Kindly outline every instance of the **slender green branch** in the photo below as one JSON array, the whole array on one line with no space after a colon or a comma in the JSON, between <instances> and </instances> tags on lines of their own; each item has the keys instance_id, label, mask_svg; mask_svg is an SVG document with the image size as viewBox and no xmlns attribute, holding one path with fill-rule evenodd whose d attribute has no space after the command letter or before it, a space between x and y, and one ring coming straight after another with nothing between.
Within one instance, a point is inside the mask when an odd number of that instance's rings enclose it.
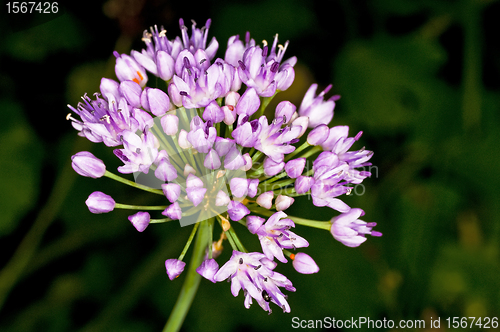
<instances>
[{"instance_id":1,"label":"slender green branch","mask_svg":"<svg viewBox=\"0 0 500 332\"><path fill-rule=\"evenodd\" d=\"M104 176L125 184L136 188L163 196L164 194L162 190L156 189L143 185L137 183L121 177L106 170Z\"/></svg>"},{"instance_id":2,"label":"slender green branch","mask_svg":"<svg viewBox=\"0 0 500 332\"><path fill-rule=\"evenodd\" d=\"M115 208L123 209L140 210L164 210L169 206L141 206L124 204L116 203L115 206Z\"/></svg>"},{"instance_id":3,"label":"slender green branch","mask_svg":"<svg viewBox=\"0 0 500 332\"><path fill-rule=\"evenodd\" d=\"M315 146L311 149L306 152L302 155L301 155L296 158L307 158L317 153L322 151L323 150L321 146L317 145L319 146Z\"/></svg>"},{"instance_id":4,"label":"slender green branch","mask_svg":"<svg viewBox=\"0 0 500 332\"><path fill-rule=\"evenodd\" d=\"M178 298L175 305L165 326L162 332L175 332L179 331L197 292L201 277L196 271L199 265L202 263L205 252L206 244L206 232L208 232L208 221L205 220L196 224L201 224L201 226L196 239L192 257L190 263L185 280Z\"/></svg>"},{"instance_id":5,"label":"slender green branch","mask_svg":"<svg viewBox=\"0 0 500 332\"><path fill-rule=\"evenodd\" d=\"M150 223L163 223L168 222L173 220L169 218L163 218L161 219L150 219Z\"/></svg>"},{"instance_id":6,"label":"slender green branch","mask_svg":"<svg viewBox=\"0 0 500 332\"><path fill-rule=\"evenodd\" d=\"M305 149L311 146L306 140L300 147L299 147L295 149L292 153L288 154L285 158L285 162L291 159L296 155L301 152Z\"/></svg>"},{"instance_id":7,"label":"slender green branch","mask_svg":"<svg viewBox=\"0 0 500 332\"><path fill-rule=\"evenodd\" d=\"M198 221L193 227L192 231L181 253L178 259L180 260L184 260L183 259L188 250L197 231L200 224Z\"/></svg>"}]
</instances>

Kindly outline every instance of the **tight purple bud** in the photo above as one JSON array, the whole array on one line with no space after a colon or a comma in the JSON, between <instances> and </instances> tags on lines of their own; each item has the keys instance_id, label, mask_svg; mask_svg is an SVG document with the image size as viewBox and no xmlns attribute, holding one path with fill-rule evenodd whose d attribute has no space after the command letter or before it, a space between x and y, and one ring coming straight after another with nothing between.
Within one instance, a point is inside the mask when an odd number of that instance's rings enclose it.
<instances>
[{"instance_id":1,"label":"tight purple bud","mask_svg":"<svg viewBox=\"0 0 500 332\"><path fill-rule=\"evenodd\" d=\"M230 181L230 189L233 196L240 198L246 196L248 192L248 184L249 184L246 178L232 178Z\"/></svg>"},{"instance_id":2,"label":"tight purple bud","mask_svg":"<svg viewBox=\"0 0 500 332\"><path fill-rule=\"evenodd\" d=\"M183 271L185 267L186 263L177 259L169 259L165 261L166 272L170 280L172 280L178 277Z\"/></svg>"},{"instance_id":3,"label":"tight purple bud","mask_svg":"<svg viewBox=\"0 0 500 332\"><path fill-rule=\"evenodd\" d=\"M293 254L290 256L293 261L292 264L296 271L303 274L311 274L316 273L320 270L318 266L312 258L308 255L304 253Z\"/></svg>"},{"instance_id":4,"label":"tight purple bud","mask_svg":"<svg viewBox=\"0 0 500 332\"><path fill-rule=\"evenodd\" d=\"M245 114L250 116L258 110L260 106L260 100L255 89L253 88L248 88L244 93L238 101L236 108L236 112L238 115Z\"/></svg>"},{"instance_id":5,"label":"tight purple bud","mask_svg":"<svg viewBox=\"0 0 500 332\"><path fill-rule=\"evenodd\" d=\"M274 193L273 191L269 191L260 195L256 200L257 204L267 209L270 209L272 206L272 201L274 197Z\"/></svg>"},{"instance_id":6,"label":"tight purple bud","mask_svg":"<svg viewBox=\"0 0 500 332\"><path fill-rule=\"evenodd\" d=\"M309 133L307 139L308 144L315 146L315 145L319 145L326 141L328 137L330 132L330 128L326 125L324 124L320 124Z\"/></svg>"},{"instance_id":7,"label":"tight purple bud","mask_svg":"<svg viewBox=\"0 0 500 332\"><path fill-rule=\"evenodd\" d=\"M99 178L103 176L106 171L106 167L102 160L95 157L92 153L85 151L81 151L71 157L72 161L72 166L75 171L79 174L86 177Z\"/></svg>"},{"instance_id":8,"label":"tight purple bud","mask_svg":"<svg viewBox=\"0 0 500 332\"><path fill-rule=\"evenodd\" d=\"M177 134L178 130L178 128L179 120L177 116L173 114L165 114L161 119L161 125L165 134L169 135L173 135Z\"/></svg>"},{"instance_id":9,"label":"tight purple bud","mask_svg":"<svg viewBox=\"0 0 500 332\"><path fill-rule=\"evenodd\" d=\"M211 103L206 106L204 111L203 114L203 119L206 121L212 121L212 123L218 123L223 121L225 117L224 111L221 108L217 103L216 101L212 101Z\"/></svg>"},{"instance_id":10,"label":"tight purple bud","mask_svg":"<svg viewBox=\"0 0 500 332\"><path fill-rule=\"evenodd\" d=\"M293 204L294 200L294 198L284 195L278 195L275 202L276 208L277 211L281 211L285 210Z\"/></svg>"},{"instance_id":11,"label":"tight purple bud","mask_svg":"<svg viewBox=\"0 0 500 332\"><path fill-rule=\"evenodd\" d=\"M315 183L314 178L305 176L300 176L296 179L295 184L295 189L296 193L301 194L305 193L310 190L311 186Z\"/></svg>"},{"instance_id":12,"label":"tight purple bud","mask_svg":"<svg viewBox=\"0 0 500 332\"><path fill-rule=\"evenodd\" d=\"M299 158L288 161L285 166L285 170L287 174L290 178L295 178L299 177L302 173L304 169L306 162L306 158Z\"/></svg>"},{"instance_id":13,"label":"tight purple bud","mask_svg":"<svg viewBox=\"0 0 500 332\"><path fill-rule=\"evenodd\" d=\"M113 210L115 206L115 202L112 197L99 191L96 191L89 195L89 196L85 203L88 207L90 211L95 214L107 213Z\"/></svg>"},{"instance_id":14,"label":"tight purple bud","mask_svg":"<svg viewBox=\"0 0 500 332\"><path fill-rule=\"evenodd\" d=\"M182 216L182 211L178 203L179 202L175 202L172 204L163 211L162 214L172 219L173 220L180 220Z\"/></svg>"},{"instance_id":15,"label":"tight purple bud","mask_svg":"<svg viewBox=\"0 0 500 332\"><path fill-rule=\"evenodd\" d=\"M264 171L266 176L273 176L281 172L285 165L285 163L283 162L277 162L272 159L268 157L266 157L264 161Z\"/></svg>"},{"instance_id":16,"label":"tight purple bud","mask_svg":"<svg viewBox=\"0 0 500 332\"><path fill-rule=\"evenodd\" d=\"M123 95L129 104L131 106L137 108L141 106L141 96L142 90L141 86L137 83L133 81L125 81L121 82L119 87L120 91Z\"/></svg>"},{"instance_id":17,"label":"tight purple bud","mask_svg":"<svg viewBox=\"0 0 500 332\"><path fill-rule=\"evenodd\" d=\"M153 114L157 116L161 116L165 114L169 110L170 106L170 102L169 98L167 94L161 90L156 88L149 88L144 90L141 97L141 101L145 109L150 110Z\"/></svg>"},{"instance_id":18,"label":"tight purple bud","mask_svg":"<svg viewBox=\"0 0 500 332\"><path fill-rule=\"evenodd\" d=\"M209 260L204 260L202 263L196 270L200 275L214 283L215 283L214 276L217 272L219 268L219 266L215 259L207 259Z\"/></svg>"},{"instance_id":19,"label":"tight purple bud","mask_svg":"<svg viewBox=\"0 0 500 332\"><path fill-rule=\"evenodd\" d=\"M180 194L181 188L179 184L175 183L163 183L165 184L161 184L161 187L163 192L169 201L172 203L176 202Z\"/></svg>"},{"instance_id":20,"label":"tight purple bud","mask_svg":"<svg viewBox=\"0 0 500 332\"><path fill-rule=\"evenodd\" d=\"M237 201L231 201L228 205L228 213L230 217L233 221L238 221L250 213L250 211L246 206L241 203Z\"/></svg>"},{"instance_id":21,"label":"tight purple bud","mask_svg":"<svg viewBox=\"0 0 500 332\"><path fill-rule=\"evenodd\" d=\"M128 217L128 219L137 230L137 231L142 232L146 229L149 224L150 220L150 215L148 212L144 212L140 211L142 212L137 212L137 213Z\"/></svg>"}]
</instances>

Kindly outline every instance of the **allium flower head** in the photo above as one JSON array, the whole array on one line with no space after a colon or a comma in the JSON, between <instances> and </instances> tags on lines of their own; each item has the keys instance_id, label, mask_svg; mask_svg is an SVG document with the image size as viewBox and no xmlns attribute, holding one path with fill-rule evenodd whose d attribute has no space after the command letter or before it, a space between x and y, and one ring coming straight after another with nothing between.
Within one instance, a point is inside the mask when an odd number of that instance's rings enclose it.
<instances>
[{"instance_id":1,"label":"allium flower head","mask_svg":"<svg viewBox=\"0 0 500 332\"><path fill-rule=\"evenodd\" d=\"M302 225L330 231L334 238L348 246L355 247L366 241L366 233L376 237L382 234L372 230L376 223L358 220L363 210L349 207L342 198L372 174L367 168L373 153L364 149L352 150L362 133L349 138L347 126L329 127L338 95L324 100L331 85L318 95L316 83L310 87L299 107L288 101L280 101L274 109L265 111L270 101L280 91L286 90L294 82L296 57L283 60L289 41L280 46L277 34L271 44L257 45L248 32L242 41L237 35L229 38L223 59L215 57L219 44L215 37L209 38L210 19L199 29L193 21L191 34L181 18L179 36L169 37L164 28L155 26L143 33L144 49L126 54L114 53L116 59L115 70L118 81L105 78L101 80L100 91L91 98L85 94L82 99L67 117L80 136L113 148L113 153L121 163L117 169L124 177L107 170L103 161L85 150L72 156L72 166L79 175L94 178L107 177L157 196L158 205L135 205L131 196L131 204L117 203L110 195L96 191L85 201L91 213L106 213L118 208L132 210L128 218L138 232L155 231L156 224L179 222L181 227L190 227L191 232L178 257L165 260L165 268L169 279L173 280L183 272L186 264L183 258L192 247L192 267L187 268L186 285L195 285L197 278L203 277L214 283L229 279L234 297L243 289L244 305L248 309L254 300L266 311L271 312L273 303L286 312L292 311L284 291L295 292L291 281L278 271L278 263L291 263L298 273L309 274L319 272L319 265L306 253L293 253L298 248L307 248L311 240L300 236ZM250 231L260 243L261 252L248 252L237 233ZM324 222L307 219L313 206L330 208L333 219ZM308 196L313 200L302 200L311 207L296 207L299 196ZM232 249L232 257L223 249L230 245ZM194 292L182 291L181 296L192 296ZM292 211L304 212L302 217L294 216ZM182 299L182 303L188 303L191 299Z\"/></svg>"}]
</instances>

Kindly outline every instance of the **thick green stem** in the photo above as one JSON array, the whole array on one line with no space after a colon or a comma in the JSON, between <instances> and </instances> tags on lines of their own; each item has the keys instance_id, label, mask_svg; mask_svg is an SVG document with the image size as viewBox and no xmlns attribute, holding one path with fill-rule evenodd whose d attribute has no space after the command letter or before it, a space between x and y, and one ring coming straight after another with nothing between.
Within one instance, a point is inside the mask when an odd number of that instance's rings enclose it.
<instances>
[{"instance_id":1,"label":"thick green stem","mask_svg":"<svg viewBox=\"0 0 500 332\"><path fill-rule=\"evenodd\" d=\"M202 262L205 252L207 235L206 234L209 230L209 220L203 220L200 225L193 250L193 253L184 283L176 303L162 332L168 332L179 331L182 325L192 303L196 294L201 278L201 276L195 271Z\"/></svg>"}]
</instances>

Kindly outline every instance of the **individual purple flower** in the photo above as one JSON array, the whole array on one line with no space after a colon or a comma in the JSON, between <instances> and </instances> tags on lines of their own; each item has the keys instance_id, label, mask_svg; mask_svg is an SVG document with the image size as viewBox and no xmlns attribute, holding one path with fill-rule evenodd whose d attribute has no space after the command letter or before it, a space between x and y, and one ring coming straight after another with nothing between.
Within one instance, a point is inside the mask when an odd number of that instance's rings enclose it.
<instances>
[{"instance_id":1,"label":"individual purple flower","mask_svg":"<svg viewBox=\"0 0 500 332\"><path fill-rule=\"evenodd\" d=\"M159 162L155 163L157 164L157 168L154 172L156 177L162 181L164 182L171 181L172 181L177 178L178 175L175 167L171 165L167 158L162 158Z\"/></svg>"},{"instance_id":2,"label":"individual purple flower","mask_svg":"<svg viewBox=\"0 0 500 332\"><path fill-rule=\"evenodd\" d=\"M251 198L255 197L258 191L259 179L247 179L248 183L248 191L247 196Z\"/></svg>"},{"instance_id":3,"label":"individual purple flower","mask_svg":"<svg viewBox=\"0 0 500 332\"><path fill-rule=\"evenodd\" d=\"M235 142L243 147L254 147L257 141L262 128L259 122L260 121L256 119L248 122L249 116L245 114L238 117L238 127L232 132L232 136L235 140Z\"/></svg>"},{"instance_id":4,"label":"individual purple flower","mask_svg":"<svg viewBox=\"0 0 500 332\"><path fill-rule=\"evenodd\" d=\"M176 202L179 197L181 189L180 185L176 183L163 183L165 184L161 184L161 187L163 192L169 201L172 203Z\"/></svg>"},{"instance_id":5,"label":"individual purple flower","mask_svg":"<svg viewBox=\"0 0 500 332\"><path fill-rule=\"evenodd\" d=\"M170 108L170 100L167 94L161 90L156 88L147 88L141 93L140 101L144 108L152 113L156 116L161 116L165 114Z\"/></svg>"},{"instance_id":6,"label":"individual purple flower","mask_svg":"<svg viewBox=\"0 0 500 332\"><path fill-rule=\"evenodd\" d=\"M178 131L179 119L175 114L167 114L162 117L161 118L161 125L163 130L166 135L170 135L171 136L176 135Z\"/></svg>"},{"instance_id":7,"label":"individual purple flower","mask_svg":"<svg viewBox=\"0 0 500 332\"><path fill-rule=\"evenodd\" d=\"M307 140L308 144L315 146L315 145L319 145L326 141L328 137L330 132L330 128L325 124L321 124L317 126L308 134Z\"/></svg>"},{"instance_id":8,"label":"individual purple flower","mask_svg":"<svg viewBox=\"0 0 500 332\"><path fill-rule=\"evenodd\" d=\"M120 81L126 81L128 80L133 81L143 87L147 84L148 78L145 71L143 67L136 62L133 58L128 55L124 54L120 54L116 51L113 53L117 59L116 60L115 70L116 76Z\"/></svg>"},{"instance_id":9,"label":"individual purple flower","mask_svg":"<svg viewBox=\"0 0 500 332\"><path fill-rule=\"evenodd\" d=\"M292 264L296 271L303 274L311 274L316 273L320 270L318 266L312 258L308 255L300 252L296 254L291 254L290 257L292 260Z\"/></svg>"},{"instance_id":10,"label":"individual purple flower","mask_svg":"<svg viewBox=\"0 0 500 332\"><path fill-rule=\"evenodd\" d=\"M231 139L216 137L215 144L214 142L214 147L218 155L222 157L226 155L235 145L234 141Z\"/></svg>"},{"instance_id":11,"label":"individual purple flower","mask_svg":"<svg viewBox=\"0 0 500 332\"><path fill-rule=\"evenodd\" d=\"M150 214L147 212L137 212L137 213L128 217L129 220L132 224L137 230L137 231L142 232L146 229L149 224L150 220Z\"/></svg>"},{"instance_id":12,"label":"individual purple flower","mask_svg":"<svg viewBox=\"0 0 500 332\"><path fill-rule=\"evenodd\" d=\"M306 158L296 158L298 159L293 159L289 161L285 164L285 170L287 174L290 178L295 178L299 177L302 173L304 169L306 162Z\"/></svg>"},{"instance_id":13,"label":"individual purple flower","mask_svg":"<svg viewBox=\"0 0 500 332\"><path fill-rule=\"evenodd\" d=\"M283 122L283 118L277 118L269 125L265 116L261 116L259 119L261 130L255 143L254 147L265 154L270 158L277 162L283 161L284 155L293 152L295 149L294 143L298 142L298 138L302 128L298 126L287 126L282 129Z\"/></svg>"},{"instance_id":14,"label":"individual purple flower","mask_svg":"<svg viewBox=\"0 0 500 332\"><path fill-rule=\"evenodd\" d=\"M219 190L219 191L216 196L215 205L218 206L226 206L231 202L230 198L228 194L222 190Z\"/></svg>"},{"instance_id":15,"label":"individual purple flower","mask_svg":"<svg viewBox=\"0 0 500 332\"><path fill-rule=\"evenodd\" d=\"M236 170L244 166L245 165L245 161L240 151L237 146L233 146L225 156L224 161L224 168L228 169L229 170Z\"/></svg>"},{"instance_id":16,"label":"individual purple flower","mask_svg":"<svg viewBox=\"0 0 500 332\"><path fill-rule=\"evenodd\" d=\"M331 219L332 226L331 227L331 232L334 238L338 241L349 247L356 247L367 240L366 239L365 235L368 234L372 236L382 236L382 233L371 230L377 224L373 222L367 223L357 218L364 215L364 210L357 208L352 208L351 210Z\"/></svg>"},{"instance_id":17,"label":"individual purple flower","mask_svg":"<svg viewBox=\"0 0 500 332\"><path fill-rule=\"evenodd\" d=\"M276 304L286 312L290 312L290 307L285 296L279 288L284 288L289 291L295 291L295 289L290 281L283 275L273 271L276 264L268 259L262 253L244 253L234 250L229 261L224 264L214 276L214 280L218 282L228 279L231 281L231 293L236 297L243 288L245 297L244 304L248 310L254 298L264 310L271 312L270 301Z\"/></svg>"},{"instance_id":18,"label":"individual purple flower","mask_svg":"<svg viewBox=\"0 0 500 332\"><path fill-rule=\"evenodd\" d=\"M225 116L223 111L216 101L212 101L211 103L206 106L204 111L203 114L203 119L206 121L211 121L211 123L218 123L223 121Z\"/></svg>"},{"instance_id":19,"label":"individual purple flower","mask_svg":"<svg viewBox=\"0 0 500 332\"><path fill-rule=\"evenodd\" d=\"M283 124L287 124L296 119L297 117L296 106L291 103L292 102L286 101L281 101L277 106L275 112L275 117L276 119L280 118L283 119Z\"/></svg>"},{"instance_id":20,"label":"individual purple flower","mask_svg":"<svg viewBox=\"0 0 500 332\"><path fill-rule=\"evenodd\" d=\"M303 238L288 230L295 225L291 219L285 218L287 215L283 212L280 211L273 214L266 222L256 229L253 233L258 235L260 240L263 252L270 261L275 257L282 262L286 264L287 260L284 256L282 249L292 249L306 247L310 244Z\"/></svg>"},{"instance_id":21,"label":"individual purple flower","mask_svg":"<svg viewBox=\"0 0 500 332\"><path fill-rule=\"evenodd\" d=\"M182 211L177 201L176 201L165 209L162 213L162 215L164 215L173 220L180 220L182 217Z\"/></svg>"},{"instance_id":22,"label":"individual purple flower","mask_svg":"<svg viewBox=\"0 0 500 332\"><path fill-rule=\"evenodd\" d=\"M187 30L188 30L184 23L183 19L179 19L179 24L181 28L182 37L182 41L184 48L188 50L194 54L198 50L204 50L209 60L212 60L216 53L218 49L218 42L214 36L207 46L209 28L211 23L211 19L207 20L204 27L200 29L196 28L196 22L192 20L192 34L190 39Z\"/></svg>"},{"instance_id":23,"label":"individual purple flower","mask_svg":"<svg viewBox=\"0 0 500 332\"><path fill-rule=\"evenodd\" d=\"M214 277L217 272L219 268L219 266L215 259L208 259L203 261L201 265L196 269L196 272L205 278L209 280L214 283L216 283L216 281Z\"/></svg>"},{"instance_id":24,"label":"individual purple flower","mask_svg":"<svg viewBox=\"0 0 500 332\"><path fill-rule=\"evenodd\" d=\"M210 149L205 158L204 163L204 167L208 169L218 169L221 165L221 163L220 158L215 149L211 148L213 149Z\"/></svg>"},{"instance_id":25,"label":"individual purple flower","mask_svg":"<svg viewBox=\"0 0 500 332\"><path fill-rule=\"evenodd\" d=\"M256 201L258 205L259 205L267 209L271 209L272 205L272 201L274 197L274 191L269 191L259 195L259 196Z\"/></svg>"},{"instance_id":26,"label":"individual purple flower","mask_svg":"<svg viewBox=\"0 0 500 332\"><path fill-rule=\"evenodd\" d=\"M365 150L364 148L358 151L348 151L352 146L361 136L363 132L359 132L355 137L348 137L348 126L338 126L330 129L329 135L326 141L321 144L324 149L329 150L338 157L339 160L348 164L348 168L345 175L345 180L351 183L358 184L362 182L367 177L371 176L371 173L367 171L360 171L355 168L370 166L372 164L367 161L374 155L372 151Z\"/></svg>"},{"instance_id":27,"label":"individual purple flower","mask_svg":"<svg viewBox=\"0 0 500 332\"><path fill-rule=\"evenodd\" d=\"M99 178L103 176L106 171L106 167L103 161L94 156L93 154L87 151L82 151L77 153L71 157L73 169L80 175L87 177L95 178Z\"/></svg>"},{"instance_id":28,"label":"individual purple flower","mask_svg":"<svg viewBox=\"0 0 500 332\"><path fill-rule=\"evenodd\" d=\"M140 171L147 174L151 165L154 163L158 155L159 142L155 135L148 131L145 132L139 136L135 133L130 131L125 131L122 133L124 149L115 149L114 152L117 157L123 161L125 165L117 168L119 172L126 174Z\"/></svg>"},{"instance_id":29,"label":"individual purple flower","mask_svg":"<svg viewBox=\"0 0 500 332\"><path fill-rule=\"evenodd\" d=\"M133 81L122 81L119 86L119 90L120 92L125 98L130 106L135 107L133 108L141 107L141 95L143 91L140 85L137 83Z\"/></svg>"},{"instance_id":30,"label":"individual purple flower","mask_svg":"<svg viewBox=\"0 0 500 332\"><path fill-rule=\"evenodd\" d=\"M166 31L162 27L159 32L157 26L151 27L151 32L144 31L142 40L146 43L146 48L139 52L133 50L131 54L137 62L150 72L155 75L166 81L170 80L172 78L174 70L174 61L181 49L181 44L180 39L173 42L169 41L166 36Z\"/></svg>"},{"instance_id":31,"label":"individual purple flower","mask_svg":"<svg viewBox=\"0 0 500 332\"><path fill-rule=\"evenodd\" d=\"M329 185L321 181L319 181L314 183L311 187L311 196L313 199L313 205L320 207L327 206L342 213L350 211L350 207L344 202L336 197L350 192L350 188L341 184Z\"/></svg>"},{"instance_id":32,"label":"individual purple flower","mask_svg":"<svg viewBox=\"0 0 500 332\"><path fill-rule=\"evenodd\" d=\"M231 36L228 40L227 47L224 60L235 67L238 67L238 62L243 59L243 55L246 49L250 47L255 46L255 40L250 38L250 34L248 31L245 35L245 43L239 39L239 35Z\"/></svg>"},{"instance_id":33,"label":"individual purple flower","mask_svg":"<svg viewBox=\"0 0 500 332\"><path fill-rule=\"evenodd\" d=\"M296 180L294 186L295 190L297 194L303 194L309 191L310 189L314 183L314 178L306 176L299 176Z\"/></svg>"},{"instance_id":34,"label":"individual purple flower","mask_svg":"<svg viewBox=\"0 0 500 332\"><path fill-rule=\"evenodd\" d=\"M275 202L277 212L278 211L282 211L287 209L293 204L294 200L294 198L284 195L278 195Z\"/></svg>"},{"instance_id":35,"label":"individual purple flower","mask_svg":"<svg viewBox=\"0 0 500 332\"><path fill-rule=\"evenodd\" d=\"M216 128L211 126L210 122L205 123L197 116L191 121L193 128L187 135L187 139L196 150L201 153L208 153L212 147L214 143L217 136Z\"/></svg>"},{"instance_id":36,"label":"individual purple flower","mask_svg":"<svg viewBox=\"0 0 500 332\"><path fill-rule=\"evenodd\" d=\"M186 181L186 191L188 199L192 202L194 206L198 205L203 201L205 197L205 193L207 192L207 188L204 187L204 184L199 178L192 174L189 174Z\"/></svg>"},{"instance_id":37,"label":"individual purple flower","mask_svg":"<svg viewBox=\"0 0 500 332\"><path fill-rule=\"evenodd\" d=\"M69 114L66 119L72 120L72 124L75 129L79 131L79 135L85 137L95 143L103 142L107 146L117 146L121 144L120 136L124 130L128 130L135 131L143 129L144 122L148 120L148 114L144 111L131 107L121 93L117 82L111 80L103 79L101 82L101 88L104 98L100 97L99 94L95 94L96 100L91 100L86 94L82 97L83 102L78 103L77 107L67 106L80 117L81 121L74 118Z\"/></svg>"},{"instance_id":38,"label":"individual purple flower","mask_svg":"<svg viewBox=\"0 0 500 332\"><path fill-rule=\"evenodd\" d=\"M276 34L270 53L267 44L262 48L258 46L249 47L244 53L241 61L239 61L238 74L241 81L249 87L255 88L259 96L266 97L270 97L274 95L277 90L286 90L292 84L295 75L293 67L296 61L295 57L280 64L288 44L288 41L283 48L281 46L276 54L276 47L278 38Z\"/></svg>"},{"instance_id":39,"label":"individual purple flower","mask_svg":"<svg viewBox=\"0 0 500 332\"><path fill-rule=\"evenodd\" d=\"M324 95L331 89L332 85L330 85L317 96L315 98L316 90L318 85L313 83L306 93L299 108L298 112L301 116L305 116L309 117L309 127L314 128L320 124L324 124L328 125L332 119L334 113L335 101L339 99L339 96L333 96L326 101L324 101Z\"/></svg>"},{"instance_id":40,"label":"individual purple flower","mask_svg":"<svg viewBox=\"0 0 500 332\"><path fill-rule=\"evenodd\" d=\"M228 209L227 211L231 220L236 221L238 221L250 213L250 210L244 205L240 202L236 201L231 201L228 205Z\"/></svg>"},{"instance_id":41,"label":"individual purple flower","mask_svg":"<svg viewBox=\"0 0 500 332\"><path fill-rule=\"evenodd\" d=\"M170 280L172 280L178 277L183 271L185 267L186 263L177 259L169 259L165 261L166 272Z\"/></svg>"},{"instance_id":42,"label":"individual purple flower","mask_svg":"<svg viewBox=\"0 0 500 332\"><path fill-rule=\"evenodd\" d=\"M239 178L235 177L237 178L232 178L230 181L230 188L232 195L239 198L247 196L248 191L248 186L249 184L246 178Z\"/></svg>"},{"instance_id":43,"label":"individual purple flower","mask_svg":"<svg viewBox=\"0 0 500 332\"><path fill-rule=\"evenodd\" d=\"M96 191L89 195L89 196L85 203L88 207L90 212L96 214L107 213L114 210L116 203L112 197L99 191Z\"/></svg>"},{"instance_id":44,"label":"individual purple flower","mask_svg":"<svg viewBox=\"0 0 500 332\"><path fill-rule=\"evenodd\" d=\"M264 166L264 172L266 176L270 177L275 175L282 171L285 166L285 162L281 161L277 162L268 156L264 161L263 168Z\"/></svg>"},{"instance_id":45,"label":"individual purple flower","mask_svg":"<svg viewBox=\"0 0 500 332\"><path fill-rule=\"evenodd\" d=\"M236 108L236 113L239 115L246 115L250 116L254 114L258 110L260 106L260 99L255 89L253 88L248 88L239 99Z\"/></svg>"}]
</instances>

